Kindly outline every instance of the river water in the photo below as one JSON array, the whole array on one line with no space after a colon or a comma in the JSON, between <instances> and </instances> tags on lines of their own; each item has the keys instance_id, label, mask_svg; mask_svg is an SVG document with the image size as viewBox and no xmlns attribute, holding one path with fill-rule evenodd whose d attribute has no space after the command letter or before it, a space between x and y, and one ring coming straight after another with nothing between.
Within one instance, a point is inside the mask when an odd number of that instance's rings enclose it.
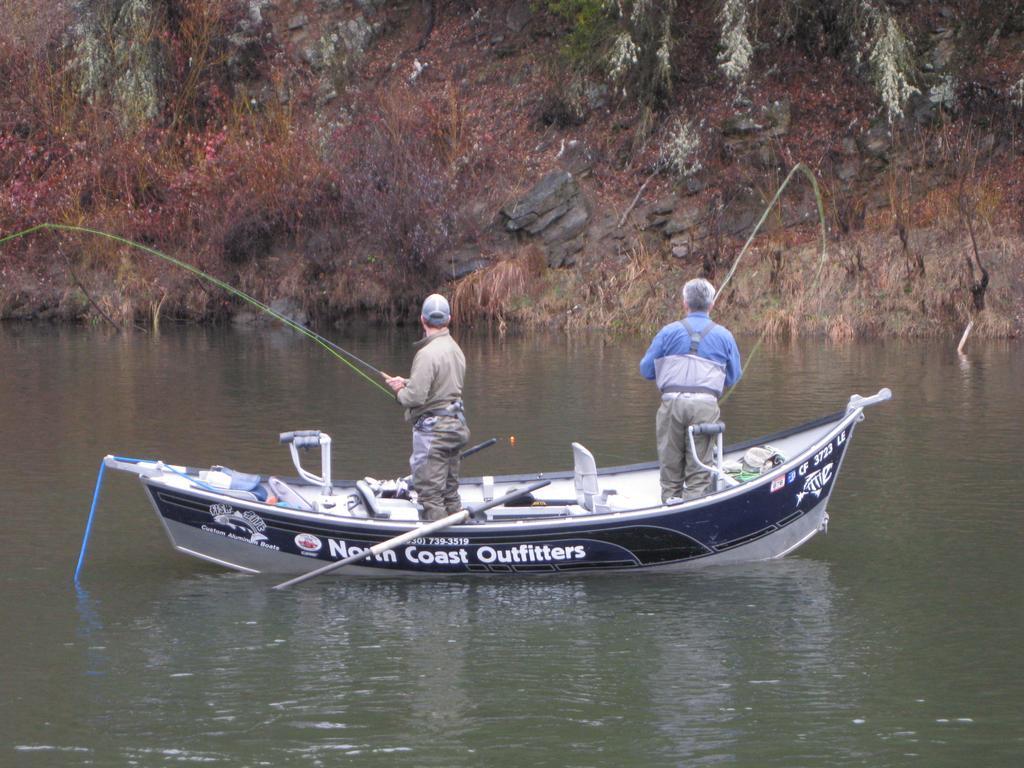
<instances>
[{"instance_id":1,"label":"river water","mask_svg":"<svg viewBox=\"0 0 1024 768\"><path fill-rule=\"evenodd\" d=\"M287 429L322 428L335 437L335 477L404 475L410 435L395 404L318 347L286 330L180 329L120 336L96 329L0 325L0 532L5 549L0 564L0 766L334 766L928 766L1017 766L1024 763L1024 577L1022 571L1024 464L1024 361L1012 344L972 344L966 359L957 358L953 343L867 343L833 347L816 340L762 347L723 412L730 442L746 439L839 409L851 393L870 394L888 385L895 399L871 408L854 438L830 504L831 529L785 560L675 575L513 577L394 581L319 579L284 592L267 591L276 580L225 572L172 551L135 478L107 473L79 587L71 580L101 458L106 453L267 473L295 474L276 434ZM571 468L571 439L585 443L603 465L654 459L655 391L634 372L645 340L461 334L469 365L466 399L475 442L498 436L499 443L465 462L467 475ZM391 373L408 371L411 333L367 328L332 338Z\"/></svg>"}]
</instances>

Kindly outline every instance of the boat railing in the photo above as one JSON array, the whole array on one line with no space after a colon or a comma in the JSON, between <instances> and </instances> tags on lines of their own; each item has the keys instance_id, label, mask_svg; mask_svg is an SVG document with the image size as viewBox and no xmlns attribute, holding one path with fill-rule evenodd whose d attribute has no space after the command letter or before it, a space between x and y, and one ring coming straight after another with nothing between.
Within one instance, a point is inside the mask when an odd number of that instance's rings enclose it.
<instances>
[{"instance_id":1,"label":"boat railing","mask_svg":"<svg viewBox=\"0 0 1024 768\"><path fill-rule=\"evenodd\" d=\"M710 473L716 480L716 490L722 490L739 485L739 481L729 475L723 468L724 452L723 436L725 429L724 421L713 422L693 425L688 426L687 432L691 457L700 468ZM715 435L714 465L707 465L702 462L696 449L694 439L695 435Z\"/></svg>"},{"instance_id":2,"label":"boat railing","mask_svg":"<svg viewBox=\"0 0 1024 768\"><path fill-rule=\"evenodd\" d=\"M848 415L857 409L862 409L866 407L890 400L892 396L891 389L884 387L874 395L863 397L857 394L851 396L846 408L846 414Z\"/></svg>"},{"instance_id":3,"label":"boat railing","mask_svg":"<svg viewBox=\"0 0 1024 768\"><path fill-rule=\"evenodd\" d=\"M322 487L323 495L332 496L331 479L331 439L328 434L319 430L297 430L279 434L280 443L288 445L293 463L300 477L308 482ZM321 449L321 475L317 476L304 469L298 452L299 448L309 449L317 446Z\"/></svg>"}]
</instances>

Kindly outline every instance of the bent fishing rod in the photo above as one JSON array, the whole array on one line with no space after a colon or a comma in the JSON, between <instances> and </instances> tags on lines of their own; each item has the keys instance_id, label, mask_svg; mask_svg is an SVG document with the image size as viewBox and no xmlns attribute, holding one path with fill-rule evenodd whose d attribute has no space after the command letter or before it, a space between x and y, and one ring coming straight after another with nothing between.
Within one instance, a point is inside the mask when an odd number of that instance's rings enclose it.
<instances>
[{"instance_id":1,"label":"bent fishing rod","mask_svg":"<svg viewBox=\"0 0 1024 768\"><path fill-rule=\"evenodd\" d=\"M735 273L740 263L771 211L778 202L783 192L798 171L808 179L812 187L817 206L820 228L820 241L821 255L818 266L812 279L812 284L816 286L827 259L827 233L822 194L815 175L804 163L800 162L793 167L777 190L754 227L719 287L714 297L716 303ZM767 334L766 328L761 334L747 358L746 363L742 368L741 375L746 372ZM738 381L724 395L719 402L723 403L733 393Z\"/></svg>"},{"instance_id":2,"label":"bent fishing rod","mask_svg":"<svg viewBox=\"0 0 1024 768\"><path fill-rule=\"evenodd\" d=\"M102 237L142 251L183 269L194 275L222 289L264 312L306 337L314 341L348 366L363 378L390 397L394 396L390 390L358 368L355 363L380 376L385 376L383 372L359 357L301 324L272 309L268 306L237 288L181 260L164 253L156 249L115 234L83 226L46 222L1 238L0 244L44 230L63 231L84 233Z\"/></svg>"}]
</instances>

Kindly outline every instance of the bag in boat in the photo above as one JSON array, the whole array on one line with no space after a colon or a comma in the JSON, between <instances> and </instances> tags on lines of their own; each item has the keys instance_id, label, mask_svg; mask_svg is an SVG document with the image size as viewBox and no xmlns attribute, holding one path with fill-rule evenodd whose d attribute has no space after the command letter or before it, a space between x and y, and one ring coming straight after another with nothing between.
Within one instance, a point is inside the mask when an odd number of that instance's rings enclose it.
<instances>
[{"instance_id":1,"label":"bag in boat","mask_svg":"<svg viewBox=\"0 0 1024 768\"><path fill-rule=\"evenodd\" d=\"M784 463L785 459L779 452L769 445L755 446L746 451L740 462L742 471L754 474L761 474Z\"/></svg>"},{"instance_id":2,"label":"bag in boat","mask_svg":"<svg viewBox=\"0 0 1024 768\"><path fill-rule=\"evenodd\" d=\"M267 500L267 491L261 484L261 479L259 475L243 473L221 466L213 466L209 471L199 474L202 480L214 488L229 491L238 491L250 494L257 500L262 502Z\"/></svg>"},{"instance_id":3,"label":"bag in boat","mask_svg":"<svg viewBox=\"0 0 1024 768\"><path fill-rule=\"evenodd\" d=\"M742 482L753 479L785 462L785 456L769 445L762 446L754 446L746 451L740 460L727 463L724 468L727 472Z\"/></svg>"}]
</instances>

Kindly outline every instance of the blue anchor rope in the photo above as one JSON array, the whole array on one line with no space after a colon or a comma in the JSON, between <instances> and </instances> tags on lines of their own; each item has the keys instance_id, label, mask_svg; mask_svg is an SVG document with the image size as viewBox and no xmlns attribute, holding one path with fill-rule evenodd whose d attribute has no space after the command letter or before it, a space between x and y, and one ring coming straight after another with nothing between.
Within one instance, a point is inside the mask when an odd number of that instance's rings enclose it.
<instances>
[{"instance_id":1,"label":"blue anchor rope","mask_svg":"<svg viewBox=\"0 0 1024 768\"><path fill-rule=\"evenodd\" d=\"M91 506L84 533L77 564L74 573L73 580L77 587L79 583L79 575L83 566L86 553L101 489L106 466L104 458L101 462ZM151 460L116 456L112 457L117 461L128 463L143 463Z\"/></svg>"},{"instance_id":2,"label":"blue anchor rope","mask_svg":"<svg viewBox=\"0 0 1024 768\"><path fill-rule=\"evenodd\" d=\"M104 458L101 462L89 515L87 521L77 564L74 573L74 583L78 585L80 572L82 568L100 494L106 466ZM112 456L115 461L134 464L143 463L161 464L163 469L169 471L186 479L195 486L207 491L218 493L224 491L176 469L158 460L142 459L118 456Z\"/></svg>"},{"instance_id":3,"label":"blue anchor rope","mask_svg":"<svg viewBox=\"0 0 1024 768\"><path fill-rule=\"evenodd\" d=\"M79 582L79 574L83 565L87 547L88 540L90 536L93 522L101 488L106 465L104 459L101 462L96 484L94 491L93 498L83 538L77 565L74 572L74 582L77 586Z\"/></svg>"}]
</instances>

